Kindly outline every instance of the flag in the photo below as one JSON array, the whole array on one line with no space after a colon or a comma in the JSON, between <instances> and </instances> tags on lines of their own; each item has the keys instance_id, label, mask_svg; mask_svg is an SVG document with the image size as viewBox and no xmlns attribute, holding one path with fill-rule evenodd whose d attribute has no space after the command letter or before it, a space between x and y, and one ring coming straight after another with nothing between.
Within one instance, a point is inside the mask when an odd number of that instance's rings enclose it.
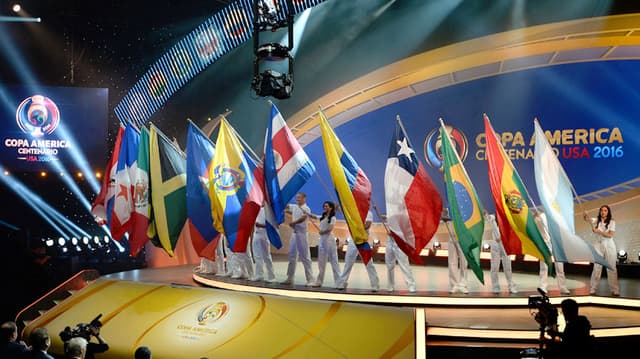
<instances>
[{"instance_id":1,"label":"flag","mask_svg":"<svg viewBox=\"0 0 640 359\"><path fill-rule=\"evenodd\" d=\"M597 252L592 244L584 240L575 234L574 219L574 200L572 192L572 185L536 118L534 122L535 135L534 166L536 185L539 196L545 211L551 242L554 260L560 262L588 261L592 263L598 263L604 266L609 266L605 259Z\"/></svg>"},{"instance_id":2,"label":"flag","mask_svg":"<svg viewBox=\"0 0 640 359\"><path fill-rule=\"evenodd\" d=\"M193 122L189 121L186 145L186 175L187 221L191 236L192 243L199 256L215 260L215 250L219 233L215 230L211 213L211 202L208 194L210 166L215 150L215 146L211 141Z\"/></svg>"},{"instance_id":3,"label":"flag","mask_svg":"<svg viewBox=\"0 0 640 359\"><path fill-rule=\"evenodd\" d=\"M213 222L218 232L223 233L229 242L230 249L234 252L245 252L248 242L253 231L255 220L263 202L264 198L260 182L256 180L256 175L261 176L260 170L244 149L234 130L223 117L222 118L216 143L216 150L210 166L210 177L209 192Z\"/></svg>"},{"instance_id":4,"label":"flag","mask_svg":"<svg viewBox=\"0 0 640 359\"><path fill-rule=\"evenodd\" d=\"M445 184L449 206L449 212L453 225L456 238L451 238L452 241L457 239L470 267L480 282L484 284L483 273L480 263L480 252L484 226L483 210L476 191L456 151L451 142L449 133L441 119L441 125L440 130L441 148L443 160L443 168Z\"/></svg>"},{"instance_id":5,"label":"flag","mask_svg":"<svg viewBox=\"0 0 640 359\"><path fill-rule=\"evenodd\" d=\"M135 178L137 171L137 163L140 135L137 129L131 123L127 123L125 127L124 134L122 139L116 168L115 181L115 194L114 203L112 211L112 219L110 229L112 237L117 240L121 240L129 230L131 223L132 213L134 210L134 205L133 201Z\"/></svg>"},{"instance_id":6,"label":"flag","mask_svg":"<svg viewBox=\"0 0 640 359\"><path fill-rule=\"evenodd\" d=\"M143 248L148 240L147 231L149 223L150 211L150 190L149 175L150 171L149 162L149 132L146 127L142 127L140 131L139 145L138 147L136 173L133 180L134 188L134 193L133 197L134 209L132 216L131 226L129 232L129 237L130 255L134 257L138 255L139 251Z\"/></svg>"},{"instance_id":7,"label":"flag","mask_svg":"<svg viewBox=\"0 0 640 359\"><path fill-rule=\"evenodd\" d=\"M503 244L507 253L512 254L528 254L536 257L547 264L551 273L553 273L553 268L550 250L545 243L540 232L528 207L529 199L528 193L519 175L498 140L486 113L484 119L486 142L486 157L488 168L490 186L496 210L496 216Z\"/></svg>"},{"instance_id":8,"label":"flag","mask_svg":"<svg viewBox=\"0 0 640 359\"><path fill-rule=\"evenodd\" d=\"M420 253L437 231L442 210L442 198L417 157L398 118L392 138L385 170L384 185L388 227L398 246L415 264L424 264L420 257Z\"/></svg>"},{"instance_id":9,"label":"flag","mask_svg":"<svg viewBox=\"0 0 640 359\"><path fill-rule=\"evenodd\" d=\"M115 193L115 177L122 138L124 135L124 126L119 126L112 152L112 155L106 166L104 173L103 181L101 189L93 203L91 211L99 225L107 225L109 228Z\"/></svg>"},{"instance_id":10,"label":"flag","mask_svg":"<svg viewBox=\"0 0 640 359\"><path fill-rule=\"evenodd\" d=\"M365 264L371 259L373 252L368 242L368 235L365 229L364 225L370 205L371 195L371 184L366 175L346 150L336 135L321 111L319 112L323 146L332 180L337 193L340 205L353 240Z\"/></svg>"},{"instance_id":11,"label":"flag","mask_svg":"<svg viewBox=\"0 0 640 359\"><path fill-rule=\"evenodd\" d=\"M271 243L277 248L281 248L282 244L276 226L284 222L284 212L288 202L294 197L315 172L315 167L287 125L276 106L272 102L271 107L271 120L266 132L264 148L264 180L266 197L275 218L275 230L267 231Z\"/></svg>"},{"instance_id":12,"label":"flag","mask_svg":"<svg viewBox=\"0 0 640 359\"><path fill-rule=\"evenodd\" d=\"M173 251L187 218L186 201L186 161L184 156L163 133L152 124L150 130L150 161L151 199L156 233L161 246L170 256L175 255Z\"/></svg>"}]
</instances>

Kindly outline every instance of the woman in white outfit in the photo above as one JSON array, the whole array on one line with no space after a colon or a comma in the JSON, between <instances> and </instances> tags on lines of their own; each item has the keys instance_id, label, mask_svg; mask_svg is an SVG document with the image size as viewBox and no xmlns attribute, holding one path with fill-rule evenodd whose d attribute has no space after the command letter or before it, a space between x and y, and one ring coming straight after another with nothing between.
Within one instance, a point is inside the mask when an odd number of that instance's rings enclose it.
<instances>
[{"instance_id":1,"label":"woman in white outfit","mask_svg":"<svg viewBox=\"0 0 640 359\"><path fill-rule=\"evenodd\" d=\"M336 222L335 213L335 203L326 200L323 204L323 212L319 220L319 233L320 237L319 240L317 261L318 267L318 276L313 286L318 287L322 286L326 270L327 260L331 265L335 286L339 282L340 276L340 268L338 262L336 241L333 235L333 230ZM314 214L314 218L318 218Z\"/></svg>"},{"instance_id":2,"label":"woman in white outfit","mask_svg":"<svg viewBox=\"0 0 640 359\"><path fill-rule=\"evenodd\" d=\"M615 243L613 237L616 229L615 221L613 220L611 211L608 205L602 205L599 210L598 218L590 218L585 211L584 216L584 220L591 223L592 227L592 232L598 236L598 241L595 245L596 250L602 255L611 268L607 268L607 277L610 291L613 296L620 296L616 264L617 256L617 252ZM590 282L590 294L595 294L599 285L603 266L599 264L595 263L593 269Z\"/></svg>"}]
</instances>

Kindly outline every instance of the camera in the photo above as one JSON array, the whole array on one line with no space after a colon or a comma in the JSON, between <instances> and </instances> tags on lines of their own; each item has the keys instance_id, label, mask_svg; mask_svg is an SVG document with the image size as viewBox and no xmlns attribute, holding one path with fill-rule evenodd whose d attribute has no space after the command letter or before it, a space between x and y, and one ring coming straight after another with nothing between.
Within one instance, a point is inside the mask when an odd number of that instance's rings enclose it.
<instances>
[{"instance_id":1,"label":"camera","mask_svg":"<svg viewBox=\"0 0 640 359\"><path fill-rule=\"evenodd\" d=\"M539 324L541 328L548 327L557 324L558 312L557 308L552 305L545 291L539 288L538 287L538 291L541 295L530 296L528 302L528 307L534 318Z\"/></svg>"},{"instance_id":2,"label":"camera","mask_svg":"<svg viewBox=\"0 0 640 359\"><path fill-rule=\"evenodd\" d=\"M70 339L76 337L81 337L89 341L93 334L93 330L97 328L101 328L102 324L100 321L102 314L98 314L91 322L87 323L80 323L76 325L73 329L71 327L67 326L59 335L63 342L66 342Z\"/></svg>"}]
</instances>

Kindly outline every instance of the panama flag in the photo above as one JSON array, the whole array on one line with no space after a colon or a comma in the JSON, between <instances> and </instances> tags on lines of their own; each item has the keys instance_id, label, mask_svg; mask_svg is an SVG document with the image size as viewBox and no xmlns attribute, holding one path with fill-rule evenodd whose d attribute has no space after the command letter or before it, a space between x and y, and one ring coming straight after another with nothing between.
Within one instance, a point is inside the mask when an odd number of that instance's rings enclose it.
<instances>
[{"instance_id":1,"label":"panama flag","mask_svg":"<svg viewBox=\"0 0 640 359\"><path fill-rule=\"evenodd\" d=\"M200 257L215 260L215 250L219 233L215 230L211 213L211 202L208 194L210 165L215 151L214 143L189 119L186 147L187 215L187 222L190 232L193 246Z\"/></svg>"},{"instance_id":2,"label":"panama flag","mask_svg":"<svg viewBox=\"0 0 640 359\"><path fill-rule=\"evenodd\" d=\"M211 201L211 210L214 225L217 231L224 234L228 241L230 249L234 252L245 252L250 238L252 234L256 218L264 200L264 196L261 185L256 176L261 176L259 168L245 150L236 134L235 130L229 125L226 119L222 118L216 143L216 150L210 166L209 196Z\"/></svg>"},{"instance_id":3,"label":"panama flag","mask_svg":"<svg viewBox=\"0 0 640 359\"><path fill-rule=\"evenodd\" d=\"M365 265L369 262L374 252L368 242L368 235L364 225L370 207L371 195L371 184L366 175L346 150L330 126L323 113L319 112L323 146L333 184L337 193L341 209L353 240Z\"/></svg>"},{"instance_id":4,"label":"panama flag","mask_svg":"<svg viewBox=\"0 0 640 359\"><path fill-rule=\"evenodd\" d=\"M116 137L111 157L105 169L103 181L101 189L93 203L91 211L94 216L97 223L101 225L105 225L110 226L111 216L115 194L115 180L117 165L121 144L125 129L124 126L120 125Z\"/></svg>"},{"instance_id":5,"label":"panama flag","mask_svg":"<svg viewBox=\"0 0 640 359\"><path fill-rule=\"evenodd\" d=\"M132 214L134 211L134 203L133 198L135 190L135 179L137 171L137 161L140 136L139 132L131 123L127 123L125 129L119 153L115 178L115 196L110 229L113 238L120 241L130 229Z\"/></svg>"},{"instance_id":6,"label":"panama flag","mask_svg":"<svg viewBox=\"0 0 640 359\"><path fill-rule=\"evenodd\" d=\"M440 134L444 176L450 215L456 237L450 240L457 240L467 260L470 267L480 282L484 284L483 271L480 264L480 250L484 228L483 210L476 191L457 152L451 143L450 134L441 118Z\"/></svg>"},{"instance_id":7,"label":"panama flag","mask_svg":"<svg viewBox=\"0 0 640 359\"><path fill-rule=\"evenodd\" d=\"M599 255L592 244L584 240L575 234L574 219L574 200L571 183L554 152L536 118L534 121L535 135L534 165L536 185L539 196L545 211L552 247L552 251L555 261L562 262L588 261L592 263L598 263L606 267L609 266L605 259Z\"/></svg>"},{"instance_id":8,"label":"panama flag","mask_svg":"<svg viewBox=\"0 0 640 359\"><path fill-rule=\"evenodd\" d=\"M486 157L488 168L490 186L496 210L496 217L504 247L508 254L529 254L548 264L550 274L554 273L550 251L536 225L528 205L529 201L529 195L518 173L500 143L486 113L484 117L486 144Z\"/></svg>"},{"instance_id":9,"label":"panama flag","mask_svg":"<svg viewBox=\"0 0 640 359\"><path fill-rule=\"evenodd\" d=\"M428 176L424 168L417 158L410 144L399 118L397 118L394 134L393 134L386 166L384 182L387 217L387 223L391 234L402 251L416 264L425 264L420 258L420 253L437 231L442 210L442 199L434 184Z\"/></svg>"},{"instance_id":10,"label":"panama flag","mask_svg":"<svg viewBox=\"0 0 640 359\"><path fill-rule=\"evenodd\" d=\"M276 106L272 102L271 107L271 120L267 129L264 148L264 176L267 201L271 208L276 223L276 227L269 230L269 219L267 219L267 234L272 233L269 237L272 244L277 248L281 247L280 237L272 238L277 232L277 225L284 223L284 212L288 202L294 197L315 172L315 167L287 125ZM269 209L266 209L266 217L270 218Z\"/></svg>"}]
</instances>

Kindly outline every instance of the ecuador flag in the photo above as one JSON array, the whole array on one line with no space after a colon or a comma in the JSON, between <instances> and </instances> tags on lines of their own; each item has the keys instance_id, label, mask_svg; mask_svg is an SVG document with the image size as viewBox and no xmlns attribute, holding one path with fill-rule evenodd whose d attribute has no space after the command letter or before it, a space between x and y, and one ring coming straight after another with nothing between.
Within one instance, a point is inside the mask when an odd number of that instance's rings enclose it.
<instances>
[{"instance_id":1,"label":"ecuador flag","mask_svg":"<svg viewBox=\"0 0 640 359\"><path fill-rule=\"evenodd\" d=\"M496 209L496 217L504 247L508 254L528 254L546 262L551 272L553 267L551 259L551 253L537 227L528 206L529 200L527 191L522 181L498 140L487 115L485 113L484 118L486 142L486 156L490 186Z\"/></svg>"}]
</instances>

